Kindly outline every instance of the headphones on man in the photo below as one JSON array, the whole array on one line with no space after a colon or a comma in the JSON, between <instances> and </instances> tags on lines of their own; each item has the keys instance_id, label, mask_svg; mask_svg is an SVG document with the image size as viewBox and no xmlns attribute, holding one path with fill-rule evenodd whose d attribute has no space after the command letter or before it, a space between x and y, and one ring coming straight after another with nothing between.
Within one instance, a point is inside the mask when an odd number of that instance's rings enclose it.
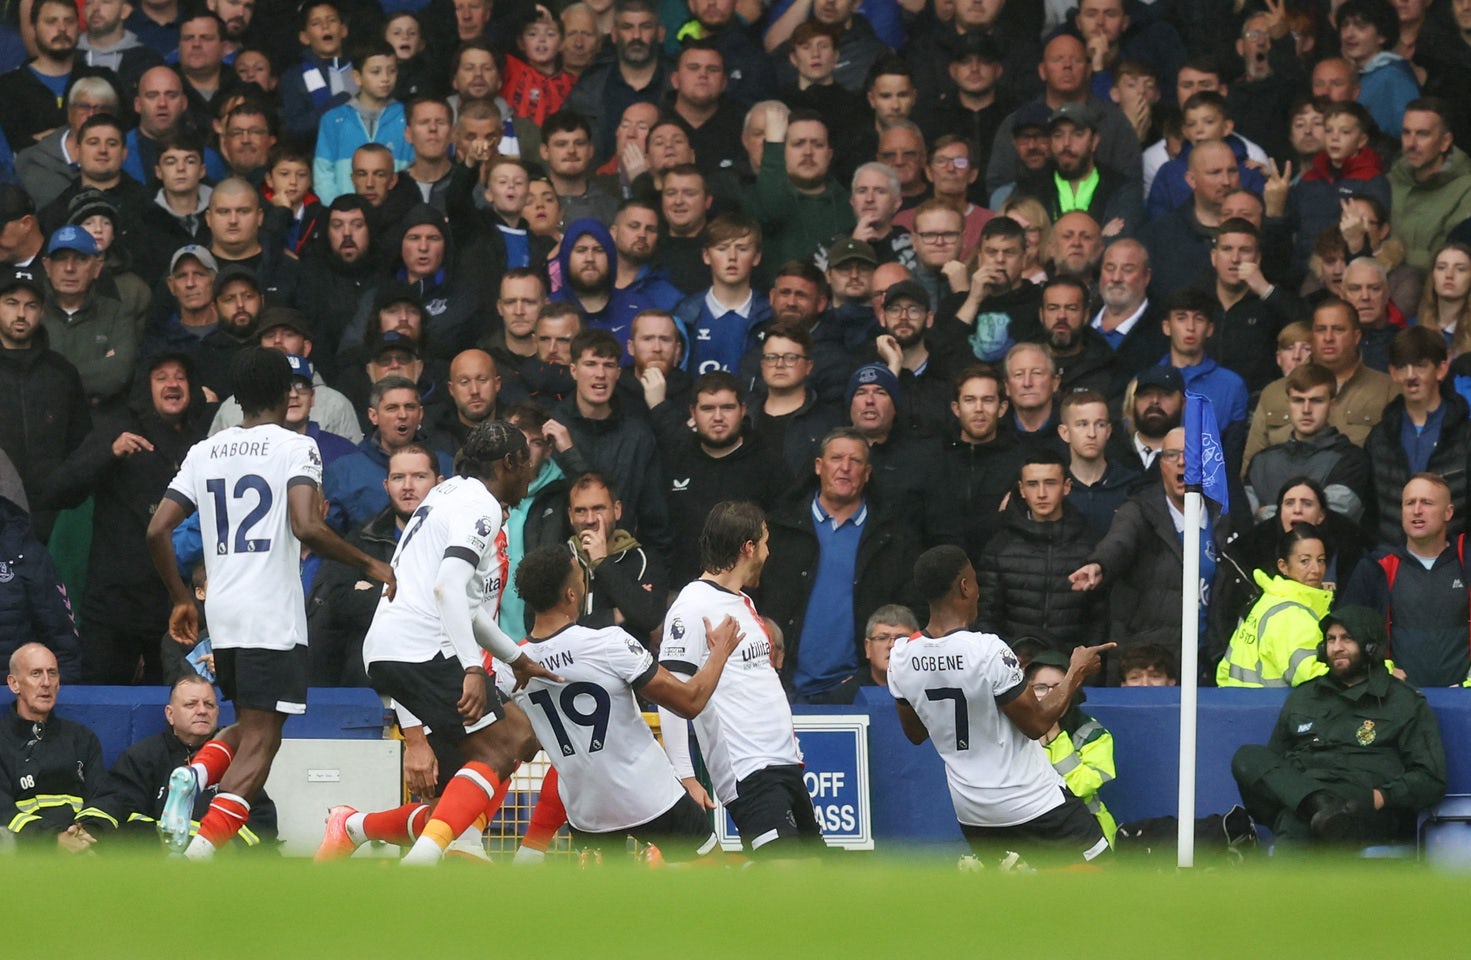
<instances>
[{"instance_id":1,"label":"headphones on man","mask_svg":"<svg viewBox=\"0 0 1471 960\"><path fill-rule=\"evenodd\" d=\"M1383 663L1385 658L1385 651L1381 648L1381 644L1372 642L1366 643L1361 642L1354 638L1359 644L1365 659L1373 663ZM1326 637L1317 644L1316 650L1317 660L1325 664L1330 664L1326 651Z\"/></svg>"}]
</instances>

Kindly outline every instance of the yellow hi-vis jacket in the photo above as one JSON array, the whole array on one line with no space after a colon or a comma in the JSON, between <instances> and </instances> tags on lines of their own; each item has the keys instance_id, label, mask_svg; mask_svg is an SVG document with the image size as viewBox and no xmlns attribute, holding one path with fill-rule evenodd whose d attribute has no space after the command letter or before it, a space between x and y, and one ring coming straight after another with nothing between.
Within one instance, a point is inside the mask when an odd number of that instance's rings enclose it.
<instances>
[{"instance_id":1,"label":"yellow hi-vis jacket","mask_svg":"<svg viewBox=\"0 0 1471 960\"><path fill-rule=\"evenodd\" d=\"M1234 633L1217 671L1217 685L1221 687L1293 687L1327 672L1327 666L1317 659L1317 647L1323 637L1318 623L1329 611L1333 597L1332 591L1317 588L1280 576L1269 576L1264 570L1255 570L1253 576L1264 592Z\"/></svg>"},{"instance_id":2,"label":"yellow hi-vis jacket","mask_svg":"<svg viewBox=\"0 0 1471 960\"><path fill-rule=\"evenodd\" d=\"M1115 779L1114 742L1112 734L1096 720L1074 707L1062 718L1060 734L1045 746L1049 761L1073 794L1082 800L1099 822L1109 844L1113 846L1118 827L1115 819L1097 795L1103 784Z\"/></svg>"}]
</instances>

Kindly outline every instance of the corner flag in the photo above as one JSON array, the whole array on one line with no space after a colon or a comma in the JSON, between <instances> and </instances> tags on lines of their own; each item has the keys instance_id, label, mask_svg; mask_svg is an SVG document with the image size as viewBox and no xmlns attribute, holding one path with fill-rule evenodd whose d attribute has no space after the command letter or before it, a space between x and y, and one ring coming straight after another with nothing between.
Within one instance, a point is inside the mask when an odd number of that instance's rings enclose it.
<instances>
[{"instance_id":1,"label":"corner flag","mask_svg":"<svg viewBox=\"0 0 1471 960\"><path fill-rule=\"evenodd\" d=\"M1205 396L1187 392L1184 417L1185 439L1185 482L1187 486L1199 486L1203 494L1220 505L1222 511L1230 509L1226 470L1220 434L1211 401Z\"/></svg>"}]
</instances>

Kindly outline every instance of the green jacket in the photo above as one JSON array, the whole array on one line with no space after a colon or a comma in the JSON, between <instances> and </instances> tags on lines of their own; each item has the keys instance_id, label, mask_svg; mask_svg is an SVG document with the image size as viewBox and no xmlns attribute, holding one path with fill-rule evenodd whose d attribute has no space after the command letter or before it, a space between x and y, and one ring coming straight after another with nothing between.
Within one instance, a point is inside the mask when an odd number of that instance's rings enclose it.
<instances>
[{"instance_id":1,"label":"green jacket","mask_svg":"<svg viewBox=\"0 0 1471 960\"><path fill-rule=\"evenodd\" d=\"M1366 680L1347 688L1328 675L1303 683L1288 695L1269 742L1269 748L1298 769L1336 787L1335 792L1357 800L1368 809L1373 809L1372 792L1376 788L1384 794L1386 810L1413 811L1431 806L1445 795L1447 775L1446 762L1437 721L1422 693L1382 669L1371 669ZM1363 794L1355 797L1341 787L1360 788Z\"/></svg>"},{"instance_id":2,"label":"green jacket","mask_svg":"<svg viewBox=\"0 0 1471 960\"><path fill-rule=\"evenodd\" d=\"M94 291L80 310L68 317L50 298L43 311L42 323L47 332L51 348L61 354L77 368L86 397L106 399L125 395L132 378L139 348L137 327L118 300L97 295Z\"/></svg>"},{"instance_id":3,"label":"green jacket","mask_svg":"<svg viewBox=\"0 0 1471 960\"><path fill-rule=\"evenodd\" d=\"M1428 271L1434 255L1444 243L1451 229L1471 215L1471 157L1453 145L1441 170L1423 182L1417 182L1403 159L1396 160L1388 174L1392 194L1393 232L1405 245L1407 263Z\"/></svg>"},{"instance_id":4,"label":"green jacket","mask_svg":"<svg viewBox=\"0 0 1471 960\"><path fill-rule=\"evenodd\" d=\"M1318 621L1328 612L1334 597L1331 591L1315 588L1281 576L1269 576L1261 569L1252 574L1263 592L1230 639L1226 653L1217 669L1217 685L1221 687L1276 687L1295 686L1326 672L1328 667L1316 658L1316 647L1323 637Z\"/></svg>"},{"instance_id":5,"label":"green jacket","mask_svg":"<svg viewBox=\"0 0 1471 960\"><path fill-rule=\"evenodd\" d=\"M819 246L830 242L835 234L852 232L856 225L847 190L830 176L820 194L809 194L798 191L786 174L784 144L767 142L764 146L761 164L754 188L747 193L746 212L761 224L763 235L762 261L757 270L759 276L768 280L788 259L810 261Z\"/></svg>"}]
</instances>

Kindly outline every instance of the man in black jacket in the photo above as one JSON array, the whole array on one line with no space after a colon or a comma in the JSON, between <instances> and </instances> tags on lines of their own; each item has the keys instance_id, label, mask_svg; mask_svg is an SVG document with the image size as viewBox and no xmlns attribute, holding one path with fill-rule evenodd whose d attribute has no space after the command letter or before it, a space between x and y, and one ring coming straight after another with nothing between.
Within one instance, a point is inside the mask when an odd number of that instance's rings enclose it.
<instances>
[{"instance_id":1,"label":"man in black jacket","mask_svg":"<svg viewBox=\"0 0 1471 960\"><path fill-rule=\"evenodd\" d=\"M343 194L332 201L326 212L326 228L309 241L301 260L300 279L293 293L293 305L311 319L320 372L330 380L336 380L337 354L343 333L352 322L362 295L374 283L377 266L375 240L370 228L370 204L357 194Z\"/></svg>"},{"instance_id":2,"label":"man in black jacket","mask_svg":"<svg viewBox=\"0 0 1471 960\"><path fill-rule=\"evenodd\" d=\"M1044 169L1019 181L1014 194L1021 196L1032 196L1042 203L1054 223L1065 214L1076 210L1088 213L1102 228L1104 237L1131 236L1143 222L1144 202L1141 187L1134 179L1096 162L1095 154L1099 144L1098 121L1082 104L1067 104L1053 111L1048 124L1052 158Z\"/></svg>"},{"instance_id":3,"label":"man in black jacket","mask_svg":"<svg viewBox=\"0 0 1471 960\"><path fill-rule=\"evenodd\" d=\"M62 95L77 67L76 44L79 32L77 7L66 0L36 0L29 11L37 57L0 77L0 122L13 149L18 152L67 122L62 107Z\"/></svg>"},{"instance_id":4,"label":"man in black jacket","mask_svg":"<svg viewBox=\"0 0 1471 960\"><path fill-rule=\"evenodd\" d=\"M0 405L10 413L0 419L0 446L19 470L31 506L37 535L44 541L49 535L56 511L46 505L52 490L52 475L91 430L91 418L77 369L60 354L50 349L41 319L45 293L41 281L26 273L15 273L7 269L0 270Z\"/></svg>"},{"instance_id":5,"label":"man in black jacket","mask_svg":"<svg viewBox=\"0 0 1471 960\"><path fill-rule=\"evenodd\" d=\"M323 561L306 599L312 686L369 686L361 654L363 639L371 623L383 585L365 578L358 569L330 560ZM435 454L420 443L411 443L394 451L389 457L384 485L390 504L347 537L349 542L369 555L386 562L391 559L403 528L429 491L442 480Z\"/></svg>"},{"instance_id":6,"label":"man in black jacket","mask_svg":"<svg viewBox=\"0 0 1471 960\"><path fill-rule=\"evenodd\" d=\"M725 371L716 370L701 376L694 385L692 402L686 409L695 426L692 433L682 418L655 420L666 480L674 544L671 582L686 583L700 574L699 537L709 510L723 500L755 501L768 514L791 485L791 476L783 460L743 428L747 408L735 376Z\"/></svg>"},{"instance_id":7,"label":"man in black jacket","mask_svg":"<svg viewBox=\"0 0 1471 960\"><path fill-rule=\"evenodd\" d=\"M158 844L157 822L163 811L169 777L176 768L187 764L195 752L218 731L219 704L212 684L199 674L188 673L174 681L164 713L168 727L154 735L131 744L118 758L89 806L78 814L78 821L95 838L115 830L117 836L134 838ZM273 801L262 790L252 802L249 820L234 839L237 847L274 850L277 816ZM199 792L191 819L198 820L206 811L218 787Z\"/></svg>"},{"instance_id":8,"label":"man in black jacket","mask_svg":"<svg viewBox=\"0 0 1471 960\"><path fill-rule=\"evenodd\" d=\"M619 624L643 644L652 648L662 624L670 582L666 566L658 556L643 547L633 535L617 526L623 507L605 477L592 471L574 479L568 492L568 517L572 533L569 543L581 569L586 589L579 624L596 629Z\"/></svg>"},{"instance_id":9,"label":"man in black jacket","mask_svg":"<svg viewBox=\"0 0 1471 960\"><path fill-rule=\"evenodd\" d=\"M868 444L862 433L852 428L837 428L826 437L815 465L816 482L804 485L768 516L771 554L762 577L761 607L781 630L787 644L781 679L796 703L851 703L866 673L863 632L869 616L884 604L909 602L913 564L919 553L918 541L910 527L868 493Z\"/></svg>"},{"instance_id":10,"label":"man in black jacket","mask_svg":"<svg viewBox=\"0 0 1471 960\"><path fill-rule=\"evenodd\" d=\"M84 852L96 839L77 822L78 813L93 799L105 775L101 746L98 736L82 724L53 715L62 680L56 657L40 643L25 643L10 655L7 683L16 700L0 719L0 822L7 824L7 833L21 845L53 846L68 853Z\"/></svg>"},{"instance_id":11,"label":"man in black jacket","mask_svg":"<svg viewBox=\"0 0 1471 960\"><path fill-rule=\"evenodd\" d=\"M1471 464L1471 413L1465 400L1455 391L1442 388L1450 367L1444 339L1428 328L1416 326L1398 332L1390 344L1390 374L1403 393L1387 405L1381 418L1364 443L1372 471L1373 494L1377 511L1377 539L1381 544L1397 545L1405 541L1401 523L1401 492L1412 475L1421 472L1439 473L1449 486L1450 502L1459 506L1467 503L1468 484L1467 471ZM1451 519L1449 533L1452 538L1465 530L1465 522L1458 509Z\"/></svg>"},{"instance_id":12,"label":"man in black jacket","mask_svg":"<svg viewBox=\"0 0 1471 960\"><path fill-rule=\"evenodd\" d=\"M1074 646L1104 643L1106 630L1106 596L1102 591L1076 592L1070 588L1068 577L1089 556L1097 540L1083 515L1067 500L1071 486L1062 456L1052 449L1034 444L1028 448L1021 467L1016 490L1004 515L1003 528L990 542L976 571L980 594L979 629L1012 641L1023 635L1035 635L1066 656Z\"/></svg>"}]
</instances>

